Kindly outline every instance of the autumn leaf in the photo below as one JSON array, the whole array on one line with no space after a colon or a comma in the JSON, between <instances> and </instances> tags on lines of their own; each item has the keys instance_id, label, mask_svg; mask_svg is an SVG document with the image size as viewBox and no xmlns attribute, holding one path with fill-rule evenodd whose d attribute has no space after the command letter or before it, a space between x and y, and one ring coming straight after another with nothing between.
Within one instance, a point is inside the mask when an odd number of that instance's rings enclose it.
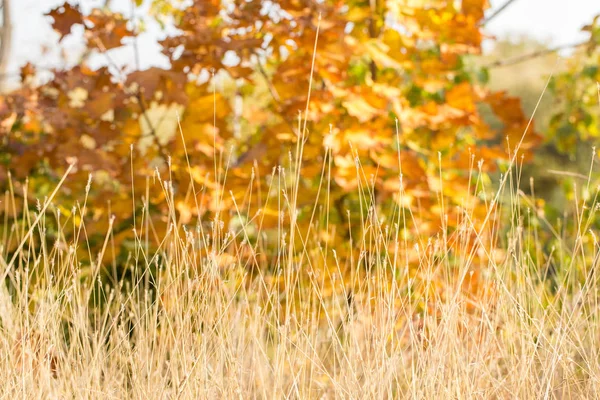
<instances>
[{"instance_id":1,"label":"autumn leaf","mask_svg":"<svg viewBox=\"0 0 600 400\"><path fill-rule=\"evenodd\" d=\"M163 69L157 67L153 67L143 71L135 71L127 76L126 86L134 93L139 93L143 101L148 102L157 100L168 104L175 103L185 105L188 100L185 89L187 81L185 74Z\"/></svg>"},{"instance_id":2,"label":"autumn leaf","mask_svg":"<svg viewBox=\"0 0 600 400\"><path fill-rule=\"evenodd\" d=\"M446 100L447 104L457 109L464 111L468 113L473 113L475 110L475 104L473 92L471 85L467 82L464 82L452 87L446 94Z\"/></svg>"},{"instance_id":3,"label":"autumn leaf","mask_svg":"<svg viewBox=\"0 0 600 400\"><path fill-rule=\"evenodd\" d=\"M52 17L53 19L52 28L60 34L60 40L70 33L73 25L78 24L83 24L83 16L77 6L71 6L68 2L62 5L53 9L45 15Z\"/></svg>"},{"instance_id":4,"label":"autumn leaf","mask_svg":"<svg viewBox=\"0 0 600 400\"><path fill-rule=\"evenodd\" d=\"M409 7L399 2L281 1L233 1L206 0L176 5L151 3L152 15L162 21L172 21L175 32L159 42L170 67L135 70L124 78L111 67L90 68L89 55L120 47L134 34L130 17L100 7L83 16L77 7L66 4L49 12L61 40L75 24L83 24L86 48L81 64L53 72L52 78L36 86L31 83L7 94L0 103L0 132L6 165L19 163L14 172L19 176L33 175L40 181L50 182L64 172L67 158L79 160L77 170L69 180L69 202L85 188L89 171L102 178L94 195L104 199L116 194L119 204L99 205L91 212L90 235L106 233L106 215L113 212L126 226L133 212L129 192L147 193L146 183L152 178L159 194L150 191L147 206L162 216L155 221L163 230L169 225L165 193L183 223L220 217L225 231L262 208L264 227L276 227L282 222L278 207L283 192L289 199L292 176L300 176L297 183L298 230L303 234L318 225L310 226L310 206L330 210L332 218L357 226L344 211L361 201L356 190L373 191L373 207L419 205L418 228L423 235L436 232L443 217L437 197L442 190L436 155L441 153L447 212L451 213L465 195L472 153L487 161L482 172L492 170L492 161L506 156L506 137L516 146L528 122L519 100L504 93L487 92L470 73L465 58L481 52L482 22L488 1L437 2L415 1ZM520 149L531 155L540 138L531 125ZM493 130L485 121L478 106L487 104L500 122ZM321 172L327 171L330 204L324 207ZM22 81L30 81L36 70L30 64L22 70ZM131 233L121 230L114 236L125 245ZM192 181L202 193L195 198L189 194ZM314 237L340 238L321 229ZM229 190L243 215L234 217L234 207ZM279 240L268 231L262 241ZM263 256L268 260L274 250L266 247ZM6 184L6 173L0 175L0 183ZM264 12L274 5L278 12Z\"/></svg>"},{"instance_id":5,"label":"autumn leaf","mask_svg":"<svg viewBox=\"0 0 600 400\"><path fill-rule=\"evenodd\" d=\"M94 9L91 14L85 17L85 22L86 28L84 34L88 42L88 47L100 49L101 51L108 50L122 46L122 38L133 36L133 33L127 26L128 21L119 13L114 13L104 10Z\"/></svg>"}]
</instances>

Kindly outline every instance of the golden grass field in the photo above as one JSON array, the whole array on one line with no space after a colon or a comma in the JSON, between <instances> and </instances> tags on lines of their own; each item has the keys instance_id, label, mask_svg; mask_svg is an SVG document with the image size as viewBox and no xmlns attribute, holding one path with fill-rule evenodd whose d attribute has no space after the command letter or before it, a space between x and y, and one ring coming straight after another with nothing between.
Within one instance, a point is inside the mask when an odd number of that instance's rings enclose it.
<instances>
[{"instance_id":1,"label":"golden grass field","mask_svg":"<svg viewBox=\"0 0 600 400\"><path fill-rule=\"evenodd\" d=\"M277 240L282 244L274 271L247 268L248 259L257 259L257 249L248 243L247 222L229 233L213 222L211 230L186 231L183 236L170 229L156 250L150 250L140 228L135 231L135 242L126 263L130 279L111 282L111 263L92 262L84 268L76 248L86 247L85 222L63 217L57 242L49 245L43 239L47 222L60 217L51 196L21 218L6 216L2 247L2 269L5 280L0 293L0 392L3 398L102 398L261 399L292 398L338 399L443 398L600 398L600 322L598 280L599 246L593 224L598 205L591 172L575 192L580 192L560 224L545 219L533 196L520 190L521 170L514 158L491 188L480 182L473 189L487 194L490 241L482 236L466 207L457 231L409 242L399 234L403 220L396 209L389 215L370 204L367 184L361 194L367 199L363 223L361 240L313 248L294 228L294 219L283 216ZM359 256L340 266L337 252L346 251L351 245ZM402 260L402 252L386 253L389 248L413 249L417 263ZM93 260L104 260L112 241L109 230L100 254L91 255ZM547 246L540 231L551 232L552 246ZM80 209L95 200L82 193ZM10 255L5 248L12 240L20 244ZM178 215L171 206L169 218L176 227ZM200 242L209 250L202 254L194 250ZM387 224L386 219L399 218L400 224ZM148 215L137 215L142 228ZM9 191L2 201L15 202Z\"/></svg>"}]
</instances>

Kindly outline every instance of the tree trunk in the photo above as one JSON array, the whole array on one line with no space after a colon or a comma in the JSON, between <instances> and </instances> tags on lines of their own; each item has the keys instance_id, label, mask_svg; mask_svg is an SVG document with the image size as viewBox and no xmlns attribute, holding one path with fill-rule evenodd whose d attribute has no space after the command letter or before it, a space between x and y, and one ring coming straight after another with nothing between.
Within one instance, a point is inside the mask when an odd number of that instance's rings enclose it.
<instances>
[{"instance_id":1,"label":"tree trunk","mask_svg":"<svg viewBox=\"0 0 600 400\"><path fill-rule=\"evenodd\" d=\"M2 25L0 29L0 92L5 89L5 85L4 85L8 63L9 62L12 42L12 30L10 0L2 0Z\"/></svg>"}]
</instances>

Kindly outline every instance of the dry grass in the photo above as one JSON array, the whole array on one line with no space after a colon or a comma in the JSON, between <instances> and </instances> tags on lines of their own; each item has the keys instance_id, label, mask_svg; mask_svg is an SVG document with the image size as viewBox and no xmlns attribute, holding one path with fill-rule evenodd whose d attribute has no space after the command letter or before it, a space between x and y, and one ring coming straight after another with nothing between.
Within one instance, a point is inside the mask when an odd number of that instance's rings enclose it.
<instances>
[{"instance_id":1,"label":"dry grass","mask_svg":"<svg viewBox=\"0 0 600 400\"><path fill-rule=\"evenodd\" d=\"M217 217L199 222L196 229L184 229L173 205L173 186L158 177L157 181L166 198L171 229L153 247L147 203L135 219L135 240L122 272L107 260L114 233L110 228L98 254L89 254L90 263L78 258L88 250L85 217L88 200L89 189L69 219L60 216L52 200L60 187L33 212L25 203L23 217L9 211L17 209L12 189L5 197L5 220L0 251L0 393L3 398L179 398L183 399L244 398L376 398L600 398L600 322L598 280L599 247L593 231L599 191L575 200L572 215L557 228L545 219L534 198L522 192L516 151L494 189L486 186L484 177L477 169L471 170L472 193L488 207L481 216L467 200L460 209L455 230L444 223L434 237L406 236L406 231L417 232L412 217L420 211L377 204L371 182L357 163L359 209L349 211L361 224L347 227L330 221L330 152L325 154L320 188L308 226L300 226L297 213L305 138L301 135L287 169L276 170L266 197L279 206L281 217L278 228L263 236L260 214L246 214L244 204L234 204L238 222L226 230ZM333 230L347 230L353 239L343 243L330 241ZM440 192L438 207L444 215L451 207ZM590 193L592 167L582 192ZM58 226L52 242L47 237L51 225ZM221 199L229 193L225 187L215 198ZM265 256L267 247L274 250L272 259ZM402 189L397 195L404 205Z\"/></svg>"},{"instance_id":2,"label":"dry grass","mask_svg":"<svg viewBox=\"0 0 600 400\"><path fill-rule=\"evenodd\" d=\"M269 270L252 268L261 264L258 248L248 238L251 221L227 233L217 222L179 236L173 228L154 251L148 250L142 228L136 231L136 244L127 262L132 277L127 281L110 281L111 267L95 262L81 266L76 248L86 245L85 227L65 220L61 226L73 226L75 241L67 242L67 233L59 231L56 245L45 242L46 225L59 217L50 200L11 223L3 238L4 249L14 240L23 245L10 255L3 249L2 272L6 271L0 299L0 392L3 398L261 398L600 398L600 337L598 277L598 248L592 228L597 207L596 199L576 200L570 231L554 231L553 248L543 243L543 225L551 226L531 199L518 190L520 174L512 162L489 202L487 229L475 228L474 217L465 206L458 229L448 236L444 231L429 240L402 240L402 222L410 218L410 210L393 209L388 213L374 205L366 181L359 194L365 199L360 241L331 244L299 234L292 211L300 173L299 162L291 168L296 178L287 189L276 191L285 216L274 240L280 254ZM403 256L410 248L417 257L410 268ZM357 258L338 255L350 245L356 250ZM473 191L490 193L478 179ZM148 216L142 213L137 224L144 228ZM171 208L169 219L177 226L177 213ZM111 242L110 231L98 260ZM386 251L391 248L400 249L397 256ZM322 198L329 198L324 184Z\"/></svg>"}]
</instances>

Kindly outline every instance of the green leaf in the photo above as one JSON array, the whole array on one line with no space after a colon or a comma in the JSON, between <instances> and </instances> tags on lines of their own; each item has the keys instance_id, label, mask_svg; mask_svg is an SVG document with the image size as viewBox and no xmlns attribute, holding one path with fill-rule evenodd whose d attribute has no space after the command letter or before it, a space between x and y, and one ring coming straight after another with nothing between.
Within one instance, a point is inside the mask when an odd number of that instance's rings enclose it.
<instances>
[{"instance_id":1,"label":"green leaf","mask_svg":"<svg viewBox=\"0 0 600 400\"><path fill-rule=\"evenodd\" d=\"M488 84L490 79L490 76L489 69L484 67L479 70L477 74L477 78L480 84Z\"/></svg>"}]
</instances>

